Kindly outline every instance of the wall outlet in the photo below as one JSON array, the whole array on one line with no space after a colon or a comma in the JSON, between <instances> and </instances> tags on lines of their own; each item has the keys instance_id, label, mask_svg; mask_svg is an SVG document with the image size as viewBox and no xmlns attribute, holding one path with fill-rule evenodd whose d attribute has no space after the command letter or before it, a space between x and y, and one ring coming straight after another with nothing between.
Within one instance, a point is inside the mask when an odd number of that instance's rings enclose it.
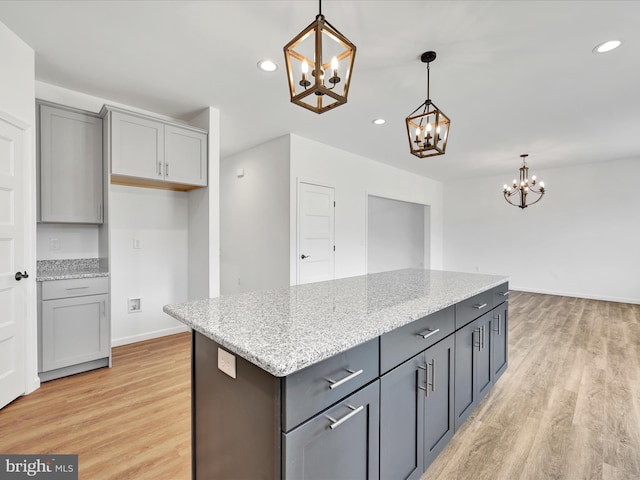
<instances>
[{"instance_id":1,"label":"wall outlet","mask_svg":"<svg viewBox=\"0 0 640 480\"><path fill-rule=\"evenodd\" d=\"M57 238L50 238L49 245L51 251L55 251L60 250L60 240Z\"/></svg>"},{"instance_id":2,"label":"wall outlet","mask_svg":"<svg viewBox=\"0 0 640 480\"><path fill-rule=\"evenodd\" d=\"M141 310L141 300L140 296L135 298L128 298L128 312L131 313L136 312L140 312Z\"/></svg>"},{"instance_id":3,"label":"wall outlet","mask_svg":"<svg viewBox=\"0 0 640 480\"><path fill-rule=\"evenodd\" d=\"M220 348L218 348L218 367L222 372L235 379L236 377L236 356Z\"/></svg>"}]
</instances>

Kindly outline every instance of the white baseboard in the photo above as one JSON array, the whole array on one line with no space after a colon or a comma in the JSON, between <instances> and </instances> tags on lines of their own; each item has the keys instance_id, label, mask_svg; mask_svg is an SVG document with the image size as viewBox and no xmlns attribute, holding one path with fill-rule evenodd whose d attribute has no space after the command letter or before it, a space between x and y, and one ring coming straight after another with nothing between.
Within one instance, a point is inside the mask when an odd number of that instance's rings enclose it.
<instances>
[{"instance_id":1,"label":"white baseboard","mask_svg":"<svg viewBox=\"0 0 640 480\"><path fill-rule=\"evenodd\" d=\"M539 289L510 285L510 290L534 293L580 298L621 303L636 304L640 304L640 299L622 298L605 296L585 294L572 292L553 291L549 290Z\"/></svg>"},{"instance_id":2,"label":"white baseboard","mask_svg":"<svg viewBox=\"0 0 640 480\"><path fill-rule=\"evenodd\" d=\"M165 336L172 335L178 333L190 331L189 327L185 325L181 325L166 329L153 331L131 336L116 339L112 339L111 346L114 347L120 346L160 337Z\"/></svg>"}]
</instances>

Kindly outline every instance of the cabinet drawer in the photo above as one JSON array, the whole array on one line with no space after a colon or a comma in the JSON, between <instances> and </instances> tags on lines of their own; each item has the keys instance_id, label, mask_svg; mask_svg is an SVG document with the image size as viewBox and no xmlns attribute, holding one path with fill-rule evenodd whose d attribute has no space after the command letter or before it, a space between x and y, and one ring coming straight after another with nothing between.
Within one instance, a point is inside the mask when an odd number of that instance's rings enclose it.
<instances>
[{"instance_id":1,"label":"cabinet drawer","mask_svg":"<svg viewBox=\"0 0 640 480\"><path fill-rule=\"evenodd\" d=\"M378 377L378 338L358 346L294 373L286 377L283 382L283 404L282 408L283 420L283 431L287 431L353 392Z\"/></svg>"},{"instance_id":2,"label":"cabinet drawer","mask_svg":"<svg viewBox=\"0 0 640 480\"><path fill-rule=\"evenodd\" d=\"M494 305L494 290L491 289L464 300L455 305L455 313L456 317L455 322L456 329L460 328L492 309Z\"/></svg>"},{"instance_id":3,"label":"cabinet drawer","mask_svg":"<svg viewBox=\"0 0 640 480\"><path fill-rule=\"evenodd\" d=\"M91 277L89 278L47 281L42 282L42 300L46 300L81 296L99 294L107 294L109 289L108 277Z\"/></svg>"},{"instance_id":4,"label":"cabinet drawer","mask_svg":"<svg viewBox=\"0 0 640 480\"><path fill-rule=\"evenodd\" d=\"M493 306L497 306L504 302L504 301L508 301L509 297L509 286L508 282L493 288L493 292L494 296L494 301Z\"/></svg>"},{"instance_id":5,"label":"cabinet drawer","mask_svg":"<svg viewBox=\"0 0 640 480\"><path fill-rule=\"evenodd\" d=\"M454 305L445 309L417 320L407 325L382 335L380 341L380 367L381 373L385 373L420 352L454 332L455 327L454 312Z\"/></svg>"}]
</instances>

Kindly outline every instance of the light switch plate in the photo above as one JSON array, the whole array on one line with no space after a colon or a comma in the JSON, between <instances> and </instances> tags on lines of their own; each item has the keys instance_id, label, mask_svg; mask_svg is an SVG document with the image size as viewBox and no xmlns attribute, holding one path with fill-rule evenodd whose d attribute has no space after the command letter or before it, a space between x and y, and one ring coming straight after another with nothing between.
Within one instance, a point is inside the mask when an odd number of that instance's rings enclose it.
<instances>
[{"instance_id":1,"label":"light switch plate","mask_svg":"<svg viewBox=\"0 0 640 480\"><path fill-rule=\"evenodd\" d=\"M223 372L232 378L236 379L236 356L218 347L218 368Z\"/></svg>"}]
</instances>

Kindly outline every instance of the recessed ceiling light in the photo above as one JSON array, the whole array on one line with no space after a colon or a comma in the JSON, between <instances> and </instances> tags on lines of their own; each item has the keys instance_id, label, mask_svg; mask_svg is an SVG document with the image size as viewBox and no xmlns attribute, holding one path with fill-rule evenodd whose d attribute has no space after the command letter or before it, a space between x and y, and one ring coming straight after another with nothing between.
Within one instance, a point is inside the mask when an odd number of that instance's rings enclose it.
<instances>
[{"instance_id":1,"label":"recessed ceiling light","mask_svg":"<svg viewBox=\"0 0 640 480\"><path fill-rule=\"evenodd\" d=\"M604 42L598 45L593 49L593 53L605 53L610 51L613 50L621 45L621 41L617 40L612 40Z\"/></svg>"},{"instance_id":2,"label":"recessed ceiling light","mask_svg":"<svg viewBox=\"0 0 640 480\"><path fill-rule=\"evenodd\" d=\"M258 64L258 68L266 72L272 72L276 70L277 70L278 66L273 61L269 60L261 60Z\"/></svg>"},{"instance_id":3,"label":"recessed ceiling light","mask_svg":"<svg viewBox=\"0 0 640 480\"><path fill-rule=\"evenodd\" d=\"M376 125L382 125L386 123L387 122L383 119L381 118L377 118L373 120L372 119L372 123Z\"/></svg>"}]
</instances>

